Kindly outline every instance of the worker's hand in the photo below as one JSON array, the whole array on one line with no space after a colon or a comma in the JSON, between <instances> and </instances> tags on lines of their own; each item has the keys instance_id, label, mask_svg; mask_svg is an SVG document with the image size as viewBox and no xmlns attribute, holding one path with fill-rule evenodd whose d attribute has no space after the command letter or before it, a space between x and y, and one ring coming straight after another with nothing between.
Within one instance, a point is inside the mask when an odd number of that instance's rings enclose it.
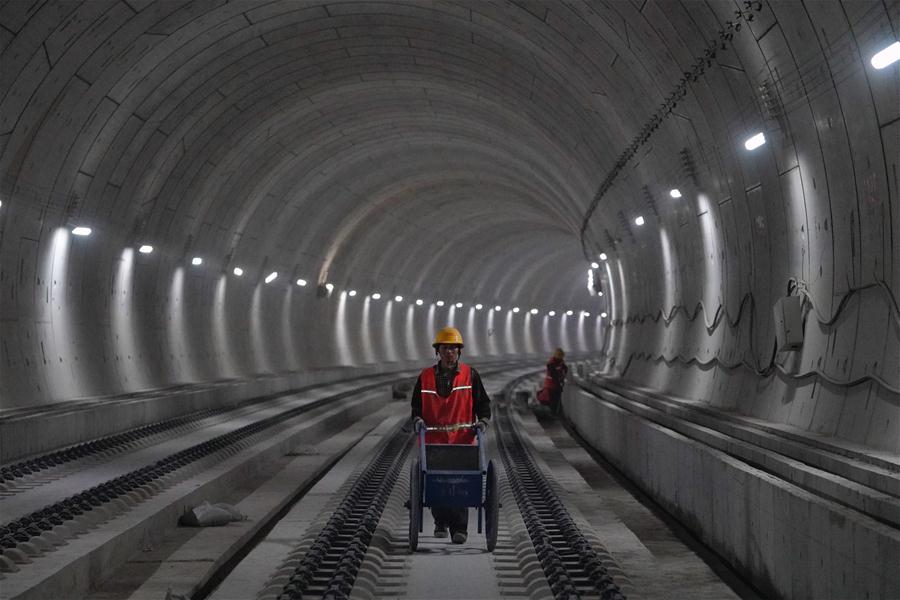
<instances>
[{"instance_id":1,"label":"worker's hand","mask_svg":"<svg viewBox=\"0 0 900 600\"><path fill-rule=\"evenodd\" d=\"M413 431L418 434L420 430L426 427L424 420L420 417L415 417L413 420Z\"/></svg>"},{"instance_id":2,"label":"worker's hand","mask_svg":"<svg viewBox=\"0 0 900 600\"><path fill-rule=\"evenodd\" d=\"M487 432L488 426L488 421L485 419L481 419L475 424L475 428L483 433Z\"/></svg>"}]
</instances>

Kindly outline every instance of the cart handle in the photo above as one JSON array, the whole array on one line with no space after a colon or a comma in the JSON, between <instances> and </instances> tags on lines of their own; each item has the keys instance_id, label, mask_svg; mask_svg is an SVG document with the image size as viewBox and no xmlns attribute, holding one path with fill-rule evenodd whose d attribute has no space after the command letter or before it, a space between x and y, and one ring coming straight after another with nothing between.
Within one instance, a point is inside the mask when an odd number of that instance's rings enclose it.
<instances>
[{"instance_id":1,"label":"cart handle","mask_svg":"<svg viewBox=\"0 0 900 600\"><path fill-rule=\"evenodd\" d=\"M428 431L447 432L463 430L474 428L478 423L464 423L462 424L451 425L443 426L433 426L435 427L426 426L422 428L424 431Z\"/></svg>"}]
</instances>

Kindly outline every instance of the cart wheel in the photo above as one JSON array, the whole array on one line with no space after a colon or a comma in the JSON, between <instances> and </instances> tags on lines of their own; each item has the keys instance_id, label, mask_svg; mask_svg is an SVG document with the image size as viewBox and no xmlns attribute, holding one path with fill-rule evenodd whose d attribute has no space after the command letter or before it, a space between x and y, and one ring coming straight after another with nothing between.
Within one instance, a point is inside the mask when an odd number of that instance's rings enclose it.
<instances>
[{"instance_id":1,"label":"cart wheel","mask_svg":"<svg viewBox=\"0 0 900 600\"><path fill-rule=\"evenodd\" d=\"M421 528L422 514L421 475L418 459L414 459L411 463L410 468L409 503L410 508L409 519L409 548L410 552L415 552L417 548L419 532Z\"/></svg>"},{"instance_id":2,"label":"cart wheel","mask_svg":"<svg viewBox=\"0 0 900 600\"><path fill-rule=\"evenodd\" d=\"M485 501L484 505L485 511L485 532L487 548L488 552L493 552L496 546L498 530L499 506L499 495L497 471L494 465L494 461L490 460L487 468Z\"/></svg>"}]
</instances>

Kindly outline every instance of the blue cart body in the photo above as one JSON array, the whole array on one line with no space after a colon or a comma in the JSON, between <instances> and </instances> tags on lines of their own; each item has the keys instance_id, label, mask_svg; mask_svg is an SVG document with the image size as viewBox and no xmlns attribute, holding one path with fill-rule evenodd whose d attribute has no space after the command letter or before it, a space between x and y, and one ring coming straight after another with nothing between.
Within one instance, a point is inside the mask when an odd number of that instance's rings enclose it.
<instances>
[{"instance_id":1,"label":"blue cart body","mask_svg":"<svg viewBox=\"0 0 900 600\"><path fill-rule=\"evenodd\" d=\"M482 522L485 526L487 550L493 552L497 541L499 501L497 472L493 462L486 459L484 433L476 428L476 445L444 444L425 444L426 427L418 431L418 457L410 463L410 497L407 505L410 509L409 540L410 551L414 552L418 544L418 535L423 527L422 512L423 507L477 508L477 531L483 533ZM464 427L475 427L471 424Z\"/></svg>"},{"instance_id":2,"label":"blue cart body","mask_svg":"<svg viewBox=\"0 0 900 600\"><path fill-rule=\"evenodd\" d=\"M424 444L425 431L421 431L419 438L419 460L423 474L422 505L428 507L479 507L479 533L481 520L480 510L483 504L484 478L487 468L484 449L484 439L481 431L477 430L477 445L441 444Z\"/></svg>"}]
</instances>

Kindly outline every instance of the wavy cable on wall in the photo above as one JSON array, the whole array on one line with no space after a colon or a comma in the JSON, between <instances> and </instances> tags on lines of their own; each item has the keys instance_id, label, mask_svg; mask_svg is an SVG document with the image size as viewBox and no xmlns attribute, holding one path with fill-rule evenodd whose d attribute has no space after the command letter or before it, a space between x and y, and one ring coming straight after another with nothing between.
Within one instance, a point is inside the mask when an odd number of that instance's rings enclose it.
<instances>
[{"instance_id":1,"label":"wavy cable on wall","mask_svg":"<svg viewBox=\"0 0 900 600\"><path fill-rule=\"evenodd\" d=\"M685 357L680 354L671 357L639 351L631 352L624 368L616 370L621 378L625 376L634 358L644 358L671 364L676 361L686 364L697 364L703 366L714 364L726 369L733 369L743 366L763 377L770 377L776 369L792 379L803 379L814 375L831 384L844 387L852 387L868 381L873 381L886 390L900 395L900 387L886 381L877 374L865 375L852 380L841 381L817 368L800 373L792 373L777 362L777 352L773 338L771 358L764 364L753 364L744 358L735 363L729 363L716 356L705 361L697 357ZM750 305L750 352L754 357L758 354L752 346L753 342L754 319L756 302L752 292L746 292L741 300L736 318L732 319L726 307L720 304L716 311L711 325L706 318L707 311L701 300L697 302L692 313L683 305L675 305L666 313L662 309L652 314L630 315L624 319L614 319L606 327L622 327L632 324L642 324L648 321L661 322L666 328L682 313L688 322L694 322L702 313L706 334L711 337L722 322L726 323L733 330L740 326L745 305ZM890 320L900 334L900 308L892 291L884 281L879 280L873 283L851 289L843 295L833 315L824 319L803 284L792 278L788 283L794 285L794 290L805 297L804 321L809 314L813 314L819 326L832 327L845 311L851 298L868 290L877 289L889 310ZM604 348L603 354L608 356L608 349Z\"/></svg>"}]
</instances>

